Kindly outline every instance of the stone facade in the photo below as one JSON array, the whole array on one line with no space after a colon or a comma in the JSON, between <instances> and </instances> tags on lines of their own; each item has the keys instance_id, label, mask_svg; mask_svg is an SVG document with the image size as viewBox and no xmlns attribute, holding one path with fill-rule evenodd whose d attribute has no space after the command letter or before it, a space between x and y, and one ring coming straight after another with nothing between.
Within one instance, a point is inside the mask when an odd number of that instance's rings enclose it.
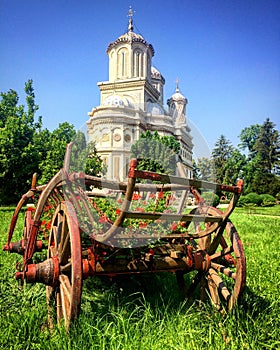
<instances>
[{"instance_id":1,"label":"stone facade","mask_svg":"<svg viewBox=\"0 0 280 350\"><path fill-rule=\"evenodd\" d=\"M107 167L107 179L124 180L127 173L130 156L131 145L137 141L141 133L148 130L153 131L157 130L160 135L173 136L180 142L181 148L180 158L184 165L188 177L192 177L192 139L186 118L187 99L180 93L177 85L175 93L167 101L168 111L163 104L163 97L165 80L159 71L152 66L152 58L154 54L154 48L140 35L133 32L132 14L129 21L128 31L109 44L107 51L109 58L109 81L99 82L98 86L100 90L100 105L94 108L88 114L90 118L87 123L88 131L88 139L95 142L97 150Z\"/></svg>"}]
</instances>

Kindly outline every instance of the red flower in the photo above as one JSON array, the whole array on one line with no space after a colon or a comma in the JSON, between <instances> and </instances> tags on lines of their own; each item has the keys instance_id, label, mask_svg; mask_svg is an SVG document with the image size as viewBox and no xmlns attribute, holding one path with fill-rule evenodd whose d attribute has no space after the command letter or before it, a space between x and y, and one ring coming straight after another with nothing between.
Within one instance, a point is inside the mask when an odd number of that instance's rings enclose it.
<instances>
[{"instance_id":1,"label":"red flower","mask_svg":"<svg viewBox=\"0 0 280 350\"><path fill-rule=\"evenodd\" d=\"M176 231L178 226L177 223L172 223L171 228L172 231Z\"/></svg>"},{"instance_id":2,"label":"red flower","mask_svg":"<svg viewBox=\"0 0 280 350\"><path fill-rule=\"evenodd\" d=\"M102 215L98 221L100 223L104 223L108 221L107 217L104 215Z\"/></svg>"},{"instance_id":3,"label":"red flower","mask_svg":"<svg viewBox=\"0 0 280 350\"><path fill-rule=\"evenodd\" d=\"M141 195L138 193L133 193L132 200L137 200L141 199Z\"/></svg>"},{"instance_id":4,"label":"red flower","mask_svg":"<svg viewBox=\"0 0 280 350\"><path fill-rule=\"evenodd\" d=\"M149 198L155 198L156 196L156 194L152 193L150 193Z\"/></svg>"},{"instance_id":5,"label":"red flower","mask_svg":"<svg viewBox=\"0 0 280 350\"><path fill-rule=\"evenodd\" d=\"M46 226L47 229L50 229L51 227L51 222L49 221Z\"/></svg>"},{"instance_id":6,"label":"red flower","mask_svg":"<svg viewBox=\"0 0 280 350\"><path fill-rule=\"evenodd\" d=\"M35 211L35 208L33 207L29 207L28 206L27 211Z\"/></svg>"},{"instance_id":7,"label":"red flower","mask_svg":"<svg viewBox=\"0 0 280 350\"><path fill-rule=\"evenodd\" d=\"M144 212L144 209L140 207L139 207L135 209L137 212Z\"/></svg>"},{"instance_id":8,"label":"red flower","mask_svg":"<svg viewBox=\"0 0 280 350\"><path fill-rule=\"evenodd\" d=\"M140 222L139 225L140 228L144 228L147 227L148 223L144 222Z\"/></svg>"},{"instance_id":9,"label":"red flower","mask_svg":"<svg viewBox=\"0 0 280 350\"><path fill-rule=\"evenodd\" d=\"M155 253L155 252L151 247L149 250L149 254L154 255Z\"/></svg>"},{"instance_id":10,"label":"red flower","mask_svg":"<svg viewBox=\"0 0 280 350\"><path fill-rule=\"evenodd\" d=\"M159 199L163 199L164 197L164 192L162 191L158 193L158 197Z\"/></svg>"},{"instance_id":11,"label":"red flower","mask_svg":"<svg viewBox=\"0 0 280 350\"><path fill-rule=\"evenodd\" d=\"M116 209L116 214L119 215L121 211L120 209Z\"/></svg>"},{"instance_id":12,"label":"red flower","mask_svg":"<svg viewBox=\"0 0 280 350\"><path fill-rule=\"evenodd\" d=\"M120 197L117 201L118 204L121 204L122 203L122 199Z\"/></svg>"}]
</instances>

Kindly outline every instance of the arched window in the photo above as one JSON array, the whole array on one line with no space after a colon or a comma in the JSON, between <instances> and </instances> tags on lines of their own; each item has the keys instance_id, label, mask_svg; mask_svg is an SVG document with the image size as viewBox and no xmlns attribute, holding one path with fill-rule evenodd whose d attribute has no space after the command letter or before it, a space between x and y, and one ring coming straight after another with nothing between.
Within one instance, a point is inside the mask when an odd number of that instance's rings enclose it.
<instances>
[{"instance_id":1,"label":"arched window","mask_svg":"<svg viewBox=\"0 0 280 350\"><path fill-rule=\"evenodd\" d=\"M137 77L141 77L143 74L143 52L140 50L138 49L134 51L133 69L134 76Z\"/></svg>"},{"instance_id":2,"label":"arched window","mask_svg":"<svg viewBox=\"0 0 280 350\"><path fill-rule=\"evenodd\" d=\"M127 50L125 49L121 49L118 53L118 77L121 78L126 77L127 75Z\"/></svg>"}]
</instances>

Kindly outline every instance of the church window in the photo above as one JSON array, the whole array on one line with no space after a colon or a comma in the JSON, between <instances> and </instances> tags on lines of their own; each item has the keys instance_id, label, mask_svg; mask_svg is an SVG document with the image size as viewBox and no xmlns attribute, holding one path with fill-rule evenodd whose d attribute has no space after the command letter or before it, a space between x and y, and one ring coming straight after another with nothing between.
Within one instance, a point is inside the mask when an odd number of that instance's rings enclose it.
<instances>
[{"instance_id":1,"label":"church window","mask_svg":"<svg viewBox=\"0 0 280 350\"><path fill-rule=\"evenodd\" d=\"M118 76L119 78L124 77L126 77L127 73L127 52L124 48L123 50L119 51L118 56Z\"/></svg>"},{"instance_id":2,"label":"church window","mask_svg":"<svg viewBox=\"0 0 280 350\"><path fill-rule=\"evenodd\" d=\"M139 77L142 76L142 66L143 54L140 50L136 50L134 53L134 75L135 77Z\"/></svg>"}]
</instances>

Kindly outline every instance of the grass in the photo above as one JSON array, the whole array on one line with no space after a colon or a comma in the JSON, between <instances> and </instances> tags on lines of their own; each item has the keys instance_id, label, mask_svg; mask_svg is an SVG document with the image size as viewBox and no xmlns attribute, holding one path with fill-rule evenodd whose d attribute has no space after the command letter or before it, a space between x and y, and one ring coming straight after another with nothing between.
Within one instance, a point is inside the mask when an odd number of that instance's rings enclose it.
<instances>
[{"instance_id":1,"label":"grass","mask_svg":"<svg viewBox=\"0 0 280 350\"><path fill-rule=\"evenodd\" d=\"M198 302L191 304L183 300L179 292L173 275L168 273L128 279L124 278L115 282L93 278L84 281L82 307L80 316L67 335L62 328L55 327L51 333L46 326L46 310L45 287L38 284L25 286L21 290L14 278L15 264L20 256L0 251L0 270L1 275L0 294L0 349L53 349L57 350L80 349L119 349L123 350L190 349L280 349L280 307L279 292L280 286L279 255L280 212L279 207L261 208L261 212L250 214L245 209L237 208L230 218L237 228L243 242L247 260L247 284L242 301L231 314L221 314L212 309L211 305ZM8 210L0 211L0 245L4 245L12 212ZM16 235L22 234L20 226ZM23 212L20 218L23 226Z\"/></svg>"}]
</instances>

